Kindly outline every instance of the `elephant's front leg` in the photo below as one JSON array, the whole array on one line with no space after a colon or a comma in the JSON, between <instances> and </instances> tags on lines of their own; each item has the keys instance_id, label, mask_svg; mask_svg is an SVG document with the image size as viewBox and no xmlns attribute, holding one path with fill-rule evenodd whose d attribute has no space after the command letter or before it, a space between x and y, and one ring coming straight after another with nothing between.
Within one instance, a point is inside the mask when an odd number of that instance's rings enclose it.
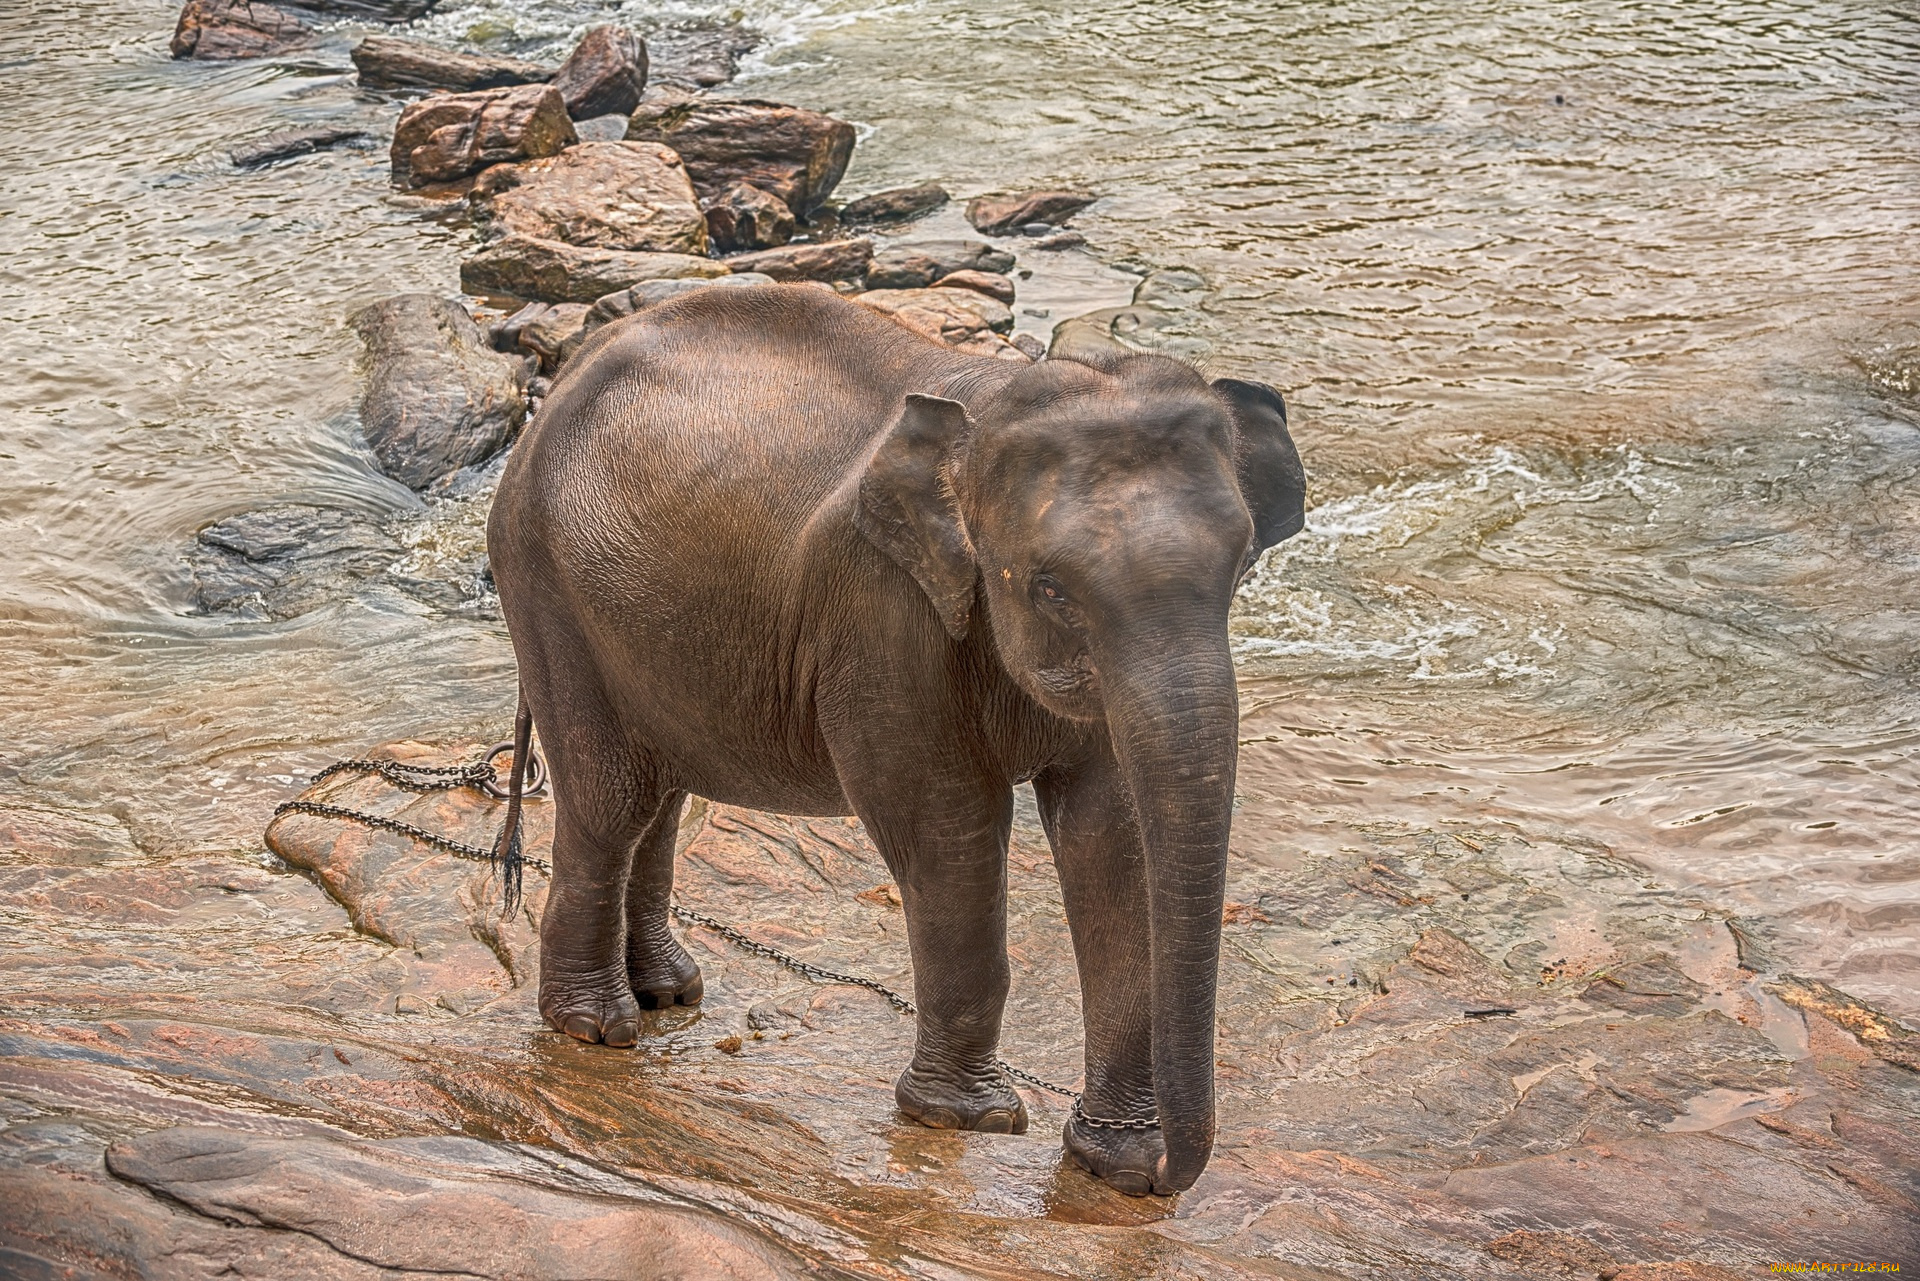
<instances>
[{"instance_id":1,"label":"elephant's front leg","mask_svg":"<svg viewBox=\"0 0 1920 1281\"><path fill-rule=\"evenodd\" d=\"M1062 1131L1066 1153L1075 1163L1128 1195L1148 1195L1165 1151L1159 1128L1146 1124L1156 1117L1151 1030L1151 954L1144 849L1112 754L1103 735L1084 759L1070 766L1056 766L1035 779L1036 798L1055 856L1080 974L1085 1028L1085 1085L1081 1106Z\"/></svg>"},{"instance_id":2,"label":"elephant's front leg","mask_svg":"<svg viewBox=\"0 0 1920 1281\"><path fill-rule=\"evenodd\" d=\"M918 1011L916 1044L912 1060L895 1085L900 1111L930 1127L1024 1134L1029 1120L1023 1103L997 1062L998 1043L1010 980L1006 946L1006 852L1012 812L1011 792L1003 783L949 784L930 796L921 784L892 789L879 804L862 807L862 817L899 882L908 926Z\"/></svg>"}]
</instances>

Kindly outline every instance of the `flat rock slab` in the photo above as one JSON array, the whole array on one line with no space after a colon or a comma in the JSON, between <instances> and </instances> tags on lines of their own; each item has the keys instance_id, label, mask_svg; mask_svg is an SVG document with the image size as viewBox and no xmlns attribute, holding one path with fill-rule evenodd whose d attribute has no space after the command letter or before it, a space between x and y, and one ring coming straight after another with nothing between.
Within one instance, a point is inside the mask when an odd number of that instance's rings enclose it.
<instances>
[{"instance_id":1,"label":"flat rock slab","mask_svg":"<svg viewBox=\"0 0 1920 1281\"><path fill-rule=\"evenodd\" d=\"M441 89L465 92L552 81L556 68L518 59L452 50L414 40L370 34L353 47L350 55L362 87L372 89Z\"/></svg>"},{"instance_id":2,"label":"flat rock slab","mask_svg":"<svg viewBox=\"0 0 1920 1281\"><path fill-rule=\"evenodd\" d=\"M780 282L858 280L865 275L873 254L872 244L864 239L801 243L734 255L725 260L731 271L760 273Z\"/></svg>"},{"instance_id":3,"label":"flat rock slab","mask_svg":"<svg viewBox=\"0 0 1920 1281\"><path fill-rule=\"evenodd\" d=\"M322 150L345 146L358 146L372 142L372 136L363 130L349 127L315 126L271 132L237 145L229 151L230 160L239 168L252 168L313 153Z\"/></svg>"},{"instance_id":4,"label":"flat rock slab","mask_svg":"<svg viewBox=\"0 0 1920 1281\"><path fill-rule=\"evenodd\" d=\"M893 244L876 251L868 272L868 286L875 289L916 289L931 286L936 281L960 271L975 271L1000 274L1012 271L1016 256L982 241L964 240L928 240Z\"/></svg>"},{"instance_id":5,"label":"flat rock slab","mask_svg":"<svg viewBox=\"0 0 1920 1281\"><path fill-rule=\"evenodd\" d=\"M920 334L965 351L1024 362L1030 358L1001 336L1013 329L1013 314L1006 304L969 286L944 288L871 290L854 296L853 300Z\"/></svg>"},{"instance_id":6,"label":"flat rock slab","mask_svg":"<svg viewBox=\"0 0 1920 1281\"><path fill-rule=\"evenodd\" d=\"M629 141L580 142L551 157L490 167L477 179L470 196L476 216L493 234L510 234L577 245L633 251L704 255L708 248L708 225L678 154L659 144Z\"/></svg>"},{"instance_id":7,"label":"flat rock slab","mask_svg":"<svg viewBox=\"0 0 1920 1281\"><path fill-rule=\"evenodd\" d=\"M425 294L407 293L355 312L350 322L367 347L368 382L360 406L363 434L382 471L412 488L425 489L468 466L485 460L504 446L526 417L525 364L494 352L466 310L457 302Z\"/></svg>"},{"instance_id":8,"label":"flat rock slab","mask_svg":"<svg viewBox=\"0 0 1920 1281\"><path fill-rule=\"evenodd\" d=\"M931 213L949 202L950 194L938 184L922 184L910 187L891 189L853 200L841 208L840 217L847 225L894 224L912 221Z\"/></svg>"},{"instance_id":9,"label":"flat rock slab","mask_svg":"<svg viewBox=\"0 0 1920 1281\"><path fill-rule=\"evenodd\" d=\"M780 199L799 217L805 218L826 200L844 173L856 138L853 126L825 114L785 104L760 100L710 98L666 88L650 91L630 116L627 138L664 144L680 154L703 201L714 201L736 183L746 183Z\"/></svg>"},{"instance_id":10,"label":"flat rock slab","mask_svg":"<svg viewBox=\"0 0 1920 1281\"><path fill-rule=\"evenodd\" d=\"M894 1113L890 1082L911 1049L911 1025L870 991L812 984L695 926L683 934L707 982L702 1007L651 1013L634 1051L582 1045L543 1029L533 1006L541 877L529 874L527 909L503 922L490 869L383 833L304 814L275 823L271 843L306 876L227 856L159 860L95 828L20 817L0 877L10 947L0 957L0 1249L56 1267L132 1273L136 1258L179 1260L177 1275L360 1276L393 1265L503 1274L471 1250L567 1250L546 1228L587 1224L613 1242L642 1220L661 1238L828 1276L1546 1278L1723 1281L1790 1260L1920 1260L1920 1075L1902 1064L1911 1032L1825 986L1752 968L1726 918L1576 835L1419 821L1302 795L1284 754L1285 708L1248 714L1224 927L1219 1054L1220 1144L1203 1180L1176 1201L1121 1198L1060 1161L1061 1099L1029 1091L1029 1136L926 1131ZM801 959L913 989L902 915L883 862L855 821L793 818L695 802L681 819L677 898ZM1015 1064L1072 1085L1079 1060L1079 1000L1058 887L1030 799L1021 799L1009 855L1009 951L1014 979L1002 1052ZM307 796L381 812L485 848L498 828L499 805L469 790L418 796L337 774ZM401 743L385 754L432 765L471 760L479 745ZM552 802L529 804L531 853L546 854ZM434 1209L394 1222L393 1203ZM457 1011L462 992L497 994Z\"/></svg>"},{"instance_id":11,"label":"flat rock slab","mask_svg":"<svg viewBox=\"0 0 1920 1281\"><path fill-rule=\"evenodd\" d=\"M966 212L968 219L977 230L989 235L1006 235L1034 225L1051 226L1060 224L1098 199L1095 195L1069 191L1045 190L1007 195L981 196L969 202Z\"/></svg>"},{"instance_id":12,"label":"flat rock slab","mask_svg":"<svg viewBox=\"0 0 1920 1281\"><path fill-rule=\"evenodd\" d=\"M461 263L461 287L469 293L503 295L551 303L590 302L647 280L709 278L731 274L730 265L696 255L634 251L575 245L522 235L510 234L483 246Z\"/></svg>"}]
</instances>

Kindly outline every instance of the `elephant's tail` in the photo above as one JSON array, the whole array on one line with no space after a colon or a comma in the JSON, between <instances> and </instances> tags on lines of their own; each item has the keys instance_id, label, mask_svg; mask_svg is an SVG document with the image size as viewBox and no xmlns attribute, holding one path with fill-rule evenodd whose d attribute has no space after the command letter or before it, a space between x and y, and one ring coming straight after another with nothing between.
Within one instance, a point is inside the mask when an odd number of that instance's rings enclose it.
<instances>
[{"instance_id":1,"label":"elephant's tail","mask_svg":"<svg viewBox=\"0 0 1920 1281\"><path fill-rule=\"evenodd\" d=\"M501 872L503 887L503 915L512 916L521 899L524 857L521 829L521 809L531 754L532 716L523 687L519 692L505 820L492 850L493 865Z\"/></svg>"}]
</instances>

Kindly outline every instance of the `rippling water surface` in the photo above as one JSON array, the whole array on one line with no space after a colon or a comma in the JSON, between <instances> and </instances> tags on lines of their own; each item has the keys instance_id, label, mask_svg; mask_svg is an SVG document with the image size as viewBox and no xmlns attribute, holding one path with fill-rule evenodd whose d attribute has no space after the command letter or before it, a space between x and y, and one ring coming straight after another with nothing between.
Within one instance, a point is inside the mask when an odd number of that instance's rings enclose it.
<instances>
[{"instance_id":1,"label":"rippling water surface","mask_svg":"<svg viewBox=\"0 0 1920 1281\"><path fill-rule=\"evenodd\" d=\"M863 124L846 194L935 177L961 193L1028 184L1084 184L1108 197L1078 221L1106 265L1196 269L1211 291L1179 327L1177 348L1218 372L1263 378L1287 390L1315 486L1308 532L1270 555L1240 601L1234 625L1249 698L1248 768L1319 797L1329 779L1351 791L1350 811L1431 822L1490 813L1591 837L1734 911L1768 917L1792 965L1910 1014L1920 1013L1920 590L1920 276L1920 21L1908 7L1831 3L1558 4L837 2L717 9L453 0L416 26L429 38L547 57L589 23L739 16L769 37L733 90L834 110ZM427 561L472 550L476 512L422 502L371 472L357 441L350 309L403 289L452 290L467 229L388 194L382 150L339 152L241 174L225 158L233 141L296 123L357 123L383 135L396 108L355 93L344 26L310 54L229 66L169 62L173 0L38 0L0 12L0 108L16 123L0 195L0 295L8 300L0 480L7 787L26 806L113 814L151 847L255 850L264 810L305 769L382 736L486 732L511 714L511 654L499 625L443 616L384 583L288 623L190 616L181 549L203 523L268 500L307 499L384 514Z\"/></svg>"}]
</instances>

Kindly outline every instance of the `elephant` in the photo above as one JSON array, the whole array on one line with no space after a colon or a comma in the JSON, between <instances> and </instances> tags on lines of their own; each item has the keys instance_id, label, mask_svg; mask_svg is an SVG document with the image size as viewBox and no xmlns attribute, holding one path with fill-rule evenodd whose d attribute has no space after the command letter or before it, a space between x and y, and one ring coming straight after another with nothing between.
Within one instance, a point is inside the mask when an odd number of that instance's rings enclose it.
<instances>
[{"instance_id":1,"label":"elephant","mask_svg":"<svg viewBox=\"0 0 1920 1281\"><path fill-rule=\"evenodd\" d=\"M801 816L858 816L897 882L907 922L917 1008L914 1053L895 1084L899 1111L929 1127L1024 1133L1028 1113L995 1059L1007 992L1006 859L1017 785L1030 780L1059 874L1083 994L1086 1078L1062 1139L1070 1160L1128 1195L1176 1194L1201 1175L1215 1142L1215 990L1237 752L1238 700L1227 627L1232 594L1259 554L1302 529L1306 480L1281 395L1263 384L1204 376L1173 358L1131 353L1017 362L955 350L817 286L772 284L683 294L593 333L553 388L503 469L487 528L490 563L519 667L523 704L539 734L556 799L550 889L541 924L540 1012L555 1031L617 1048L638 1042L641 1010L700 1001L701 972L668 928L677 824L686 796Z\"/></svg>"}]
</instances>

